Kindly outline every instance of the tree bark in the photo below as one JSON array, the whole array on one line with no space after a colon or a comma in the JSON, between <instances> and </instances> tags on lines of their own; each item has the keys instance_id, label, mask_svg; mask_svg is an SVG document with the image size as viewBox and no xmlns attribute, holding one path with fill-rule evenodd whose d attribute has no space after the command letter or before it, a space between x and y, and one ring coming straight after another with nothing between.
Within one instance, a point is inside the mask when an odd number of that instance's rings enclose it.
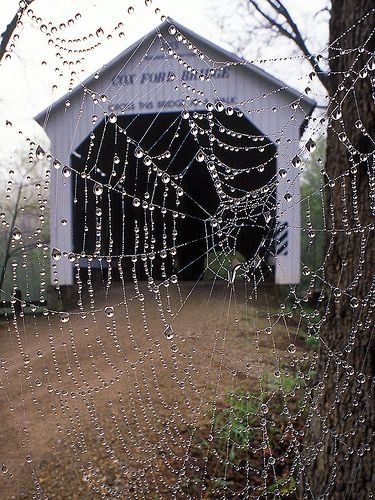
<instances>
[{"instance_id":1,"label":"tree bark","mask_svg":"<svg viewBox=\"0 0 375 500\"><path fill-rule=\"evenodd\" d=\"M374 143L375 131L375 107L370 78L375 78L374 64L368 64L375 50L375 12L373 0L332 0L330 27L330 73L327 83L331 101L327 143L325 203L327 235L323 321L320 333L321 344L315 385L311 392L310 424L307 430L302 466L302 480L305 498L354 499L374 498L375 492L374 442L375 418L374 397L375 365L374 342L375 320L375 237L374 233L375 217Z\"/></svg>"}]
</instances>

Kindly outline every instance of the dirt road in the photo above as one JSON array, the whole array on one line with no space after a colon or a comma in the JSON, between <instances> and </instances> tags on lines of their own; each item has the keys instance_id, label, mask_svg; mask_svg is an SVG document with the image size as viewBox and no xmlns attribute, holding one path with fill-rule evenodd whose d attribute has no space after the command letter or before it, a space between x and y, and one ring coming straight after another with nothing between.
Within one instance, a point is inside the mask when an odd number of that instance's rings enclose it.
<instances>
[{"instance_id":1,"label":"dirt road","mask_svg":"<svg viewBox=\"0 0 375 500\"><path fill-rule=\"evenodd\" d=\"M283 322L272 323L267 313L273 306L269 289L258 292L258 297L251 297L251 291L240 286L232 287L223 282L216 283L173 284L153 290L143 284L139 289L130 283L126 287L112 286L107 294L102 290L84 298L81 307L67 314L54 313L5 318L1 326L0 395L1 428L0 441L2 472L0 478L1 498L109 498L171 498L196 466L190 450L197 430L209 433L212 413L229 392L241 388L248 390L258 385L261 374L275 372L281 359L289 356L288 345L295 343L294 334Z\"/></svg>"}]
</instances>

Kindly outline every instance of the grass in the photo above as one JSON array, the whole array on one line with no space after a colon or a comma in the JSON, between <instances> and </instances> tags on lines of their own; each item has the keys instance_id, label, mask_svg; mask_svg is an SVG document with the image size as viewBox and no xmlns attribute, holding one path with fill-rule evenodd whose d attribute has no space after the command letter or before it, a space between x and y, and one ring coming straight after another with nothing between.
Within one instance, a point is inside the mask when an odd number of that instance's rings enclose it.
<instances>
[{"instance_id":1,"label":"grass","mask_svg":"<svg viewBox=\"0 0 375 500\"><path fill-rule=\"evenodd\" d=\"M320 314L318 310L313 308L307 304L299 305L299 307L294 307L288 302L281 306L277 306L272 304L265 308L261 307L248 309L243 316L243 320L248 324L252 324L254 318L261 318L264 323L265 318L273 325L272 329L272 333L277 336L281 327L285 331L285 324L292 329L296 339L303 343L308 349L316 350L319 345L319 337L315 335L308 333L310 328L319 324L320 318Z\"/></svg>"},{"instance_id":2,"label":"grass","mask_svg":"<svg viewBox=\"0 0 375 500\"><path fill-rule=\"evenodd\" d=\"M303 398L305 385L296 374L278 376L267 374L262 378L262 389L249 391L239 390L228 395L221 406L212 409L211 426L208 437L200 435L200 447L202 458L206 465L206 475L203 480L206 490L214 494L213 498L232 497L243 499L248 498L253 494L263 497L279 494L293 498L297 487L294 475L299 471L292 468L298 461L298 452L294 455L296 441L301 440L299 430L303 428L306 415L306 402Z\"/></svg>"},{"instance_id":3,"label":"grass","mask_svg":"<svg viewBox=\"0 0 375 500\"><path fill-rule=\"evenodd\" d=\"M216 440L224 441L224 446L228 440L230 443L229 459L234 462L236 458L236 449L246 450L257 431L257 422L261 404L258 397L251 393L237 393L230 396L228 402L228 406L218 411L214 416L213 429Z\"/></svg>"},{"instance_id":4,"label":"grass","mask_svg":"<svg viewBox=\"0 0 375 500\"><path fill-rule=\"evenodd\" d=\"M282 305L272 301L266 306L260 302L246 309L246 316L242 317L245 334L250 336L257 332L264 349L276 349L277 356L281 356L277 371L268 368L258 380L257 388L240 386L211 408L209 428L201 429L196 436L195 458L201 461L203 473L199 472L189 483L198 485L196 492L192 487L188 492L192 497L202 491L210 492L208 498L272 498L280 495L290 498L297 498L297 479L300 473L299 445L302 441L309 405L306 387L313 375L311 360L315 358L313 352L319 347L319 337L309 334L311 326L316 325L319 332L320 315L318 310L304 302L292 302L286 297ZM296 352L288 351L288 342L296 343ZM262 334L263 329L267 334L270 327L272 338Z\"/></svg>"}]
</instances>

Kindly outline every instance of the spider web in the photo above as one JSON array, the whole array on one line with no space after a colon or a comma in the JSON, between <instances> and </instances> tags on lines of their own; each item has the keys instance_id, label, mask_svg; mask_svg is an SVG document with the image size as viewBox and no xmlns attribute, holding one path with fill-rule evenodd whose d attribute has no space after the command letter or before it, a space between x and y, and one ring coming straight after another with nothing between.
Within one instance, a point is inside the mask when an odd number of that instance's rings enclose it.
<instances>
[{"instance_id":1,"label":"spider web","mask_svg":"<svg viewBox=\"0 0 375 500\"><path fill-rule=\"evenodd\" d=\"M19 498L255 498L297 495L304 467L314 452L303 454L303 439L319 404L310 389L324 383L316 378L320 350L329 349L320 333L325 317L325 289L339 299L348 295L353 313L363 306L358 298L326 278L325 265L334 234L325 221L334 207L322 193L343 180L328 178L324 168L327 123L341 123L340 140L354 159L355 155L341 119L341 100L326 97L313 72L300 77L308 94L334 111L327 117L325 107L317 107L306 124L312 105L301 92L290 95L287 85L265 82L266 75L247 75L247 63L224 54L220 60L214 47L201 45L176 23L163 17L164 24L127 50L109 73L106 64L77 86L77 58L100 49L107 39L126 37L122 21L106 36L102 27L89 34L80 13L58 26L27 8L28 16L59 52L61 76L68 80L68 95L37 117L52 142L40 133L36 140L9 115L6 133L16 133L26 150L17 169L6 169L7 186L2 209L3 240L1 396L2 490ZM223 93L225 81L233 75L244 80L245 98ZM369 52L367 64L355 78L373 78L374 58ZM370 205L374 212L374 171L368 155ZM347 364L345 377L363 383L367 377ZM359 116L355 128L367 135ZM351 209L357 211L355 185ZM369 451L371 443L364 443L362 455ZM366 425L363 415L355 424Z\"/></svg>"}]
</instances>

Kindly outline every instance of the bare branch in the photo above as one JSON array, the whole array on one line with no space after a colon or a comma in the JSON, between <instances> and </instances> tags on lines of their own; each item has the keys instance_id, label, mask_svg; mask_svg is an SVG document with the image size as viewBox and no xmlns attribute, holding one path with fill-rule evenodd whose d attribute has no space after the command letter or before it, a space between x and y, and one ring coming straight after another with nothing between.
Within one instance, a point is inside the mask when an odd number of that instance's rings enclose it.
<instances>
[{"instance_id":1,"label":"bare branch","mask_svg":"<svg viewBox=\"0 0 375 500\"><path fill-rule=\"evenodd\" d=\"M329 13L330 11L328 7L325 7L321 9L316 12L313 17L314 19L320 15L320 14L325 12Z\"/></svg>"},{"instance_id":2,"label":"bare branch","mask_svg":"<svg viewBox=\"0 0 375 500\"><path fill-rule=\"evenodd\" d=\"M321 83L322 83L325 88L327 84L327 74L320 66L318 61L308 48L306 42L293 18L281 0L262 0L262 5L268 5L273 11L273 15L270 14L265 10L260 7L260 0L248 0L250 5L266 20L270 27L276 29L281 34L294 42L304 55L314 69ZM282 20L280 22L279 19L281 15Z\"/></svg>"},{"instance_id":3,"label":"bare branch","mask_svg":"<svg viewBox=\"0 0 375 500\"><path fill-rule=\"evenodd\" d=\"M17 23L21 18L24 12L28 7L34 0L24 0L25 7L19 7L17 12L12 19L5 30L2 34L2 38L0 44L0 62L5 54L9 42L17 26Z\"/></svg>"},{"instance_id":4,"label":"bare branch","mask_svg":"<svg viewBox=\"0 0 375 500\"><path fill-rule=\"evenodd\" d=\"M256 1L257 0L249 0L250 2L253 6L264 18L269 24L271 27L275 27L281 34L294 41L293 35L286 30L281 24L277 22L275 18L273 18L269 15L263 10L260 7Z\"/></svg>"}]
</instances>

